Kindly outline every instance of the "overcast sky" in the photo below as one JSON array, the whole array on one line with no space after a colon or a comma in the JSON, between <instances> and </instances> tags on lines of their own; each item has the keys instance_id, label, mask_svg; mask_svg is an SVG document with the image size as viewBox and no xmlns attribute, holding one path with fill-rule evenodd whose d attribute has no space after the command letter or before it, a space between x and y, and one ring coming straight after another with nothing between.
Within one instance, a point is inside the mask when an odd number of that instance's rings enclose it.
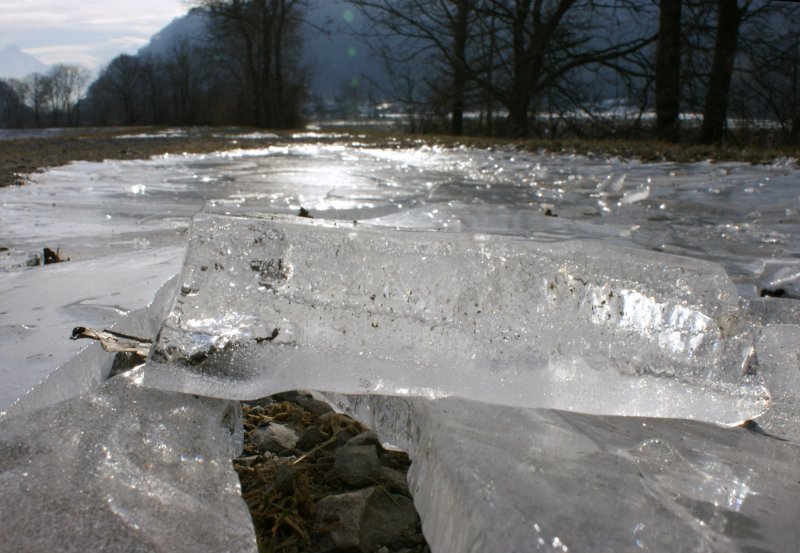
<instances>
[{"instance_id":1,"label":"overcast sky","mask_svg":"<svg viewBox=\"0 0 800 553\"><path fill-rule=\"evenodd\" d=\"M13 44L46 64L63 63L77 63L96 70L120 53L134 53L148 42L149 38L176 17L185 14L191 5L191 0L0 0L0 48Z\"/></svg>"}]
</instances>

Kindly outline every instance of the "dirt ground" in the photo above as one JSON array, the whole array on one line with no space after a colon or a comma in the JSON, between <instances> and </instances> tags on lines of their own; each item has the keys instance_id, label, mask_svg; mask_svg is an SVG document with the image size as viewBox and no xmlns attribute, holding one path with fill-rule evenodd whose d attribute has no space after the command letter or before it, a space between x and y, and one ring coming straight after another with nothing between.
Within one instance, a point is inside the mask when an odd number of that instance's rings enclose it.
<instances>
[{"instance_id":1,"label":"dirt ground","mask_svg":"<svg viewBox=\"0 0 800 553\"><path fill-rule=\"evenodd\" d=\"M25 184L25 176L47 168L64 165L72 161L101 161L107 159L145 159L155 155L189 153L205 153L234 147L253 148L262 147L268 143L274 143L275 139L258 139L236 140L232 131L200 130L176 136L151 136L159 132L151 129L137 129L133 131L97 131L83 134L0 140L0 187ZM130 137L137 132L140 136Z\"/></svg>"}]
</instances>

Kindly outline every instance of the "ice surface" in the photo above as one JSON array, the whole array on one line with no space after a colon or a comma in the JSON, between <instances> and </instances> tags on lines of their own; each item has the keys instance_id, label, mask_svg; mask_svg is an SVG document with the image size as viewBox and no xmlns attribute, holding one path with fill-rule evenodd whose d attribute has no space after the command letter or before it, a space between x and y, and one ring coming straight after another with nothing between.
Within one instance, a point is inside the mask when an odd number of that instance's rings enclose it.
<instances>
[{"instance_id":1,"label":"ice surface","mask_svg":"<svg viewBox=\"0 0 800 553\"><path fill-rule=\"evenodd\" d=\"M758 419L759 423L767 427L770 431L800 443L800 324L769 324L762 330L758 343L759 360L762 367L765 380L771 392L771 409Z\"/></svg>"},{"instance_id":2,"label":"ice surface","mask_svg":"<svg viewBox=\"0 0 800 553\"><path fill-rule=\"evenodd\" d=\"M763 551L794 553L800 541L800 501L800 447L743 429L726 429L697 421L589 415L559 411L506 407L454 398L436 399L328 395L337 405L381 430L381 438L410 450L413 462L408 476L426 537L436 553L535 551L698 551L702 552Z\"/></svg>"},{"instance_id":3,"label":"ice surface","mask_svg":"<svg viewBox=\"0 0 800 553\"><path fill-rule=\"evenodd\" d=\"M57 364L54 358L47 374L6 409L2 416L18 416L24 413L34 411L90 391L107 379L112 372L115 354L103 351L99 343L83 341L83 348L62 364ZM128 335L152 339L157 333L174 296L177 279L177 274L160 288L149 304L126 314L108 326L114 330ZM60 347L53 346L53 351L61 353ZM54 342L60 346L59 340ZM140 280L146 282L146 277Z\"/></svg>"},{"instance_id":4,"label":"ice surface","mask_svg":"<svg viewBox=\"0 0 800 553\"><path fill-rule=\"evenodd\" d=\"M20 417L5 418L0 425L0 512L2 519L0 550L19 552L66 551L142 552L257 551L251 520L230 461L235 452L231 429L237 420L237 407L229 402L159 392L139 386L136 372L113 378L90 393Z\"/></svg>"},{"instance_id":5,"label":"ice surface","mask_svg":"<svg viewBox=\"0 0 800 553\"><path fill-rule=\"evenodd\" d=\"M286 389L305 388L351 393L378 393L437 397L453 395L499 404L566 409L594 413L695 418L733 424L764 412L767 396L754 363L753 334L741 318L737 291L718 265L585 241L539 242L486 235L393 231L351 223L331 223L276 217L238 217L202 214L195 217L180 294L160 333L154 362L145 370L145 382L160 388L230 398L251 399Z\"/></svg>"},{"instance_id":6,"label":"ice surface","mask_svg":"<svg viewBox=\"0 0 800 553\"><path fill-rule=\"evenodd\" d=\"M155 293L166 281L177 273L185 250L179 246L105 257L101 259L78 261L31 268L17 272L0 272L0 348L4 352L0 361L0 412L7 410L12 403L81 351L91 349L92 363L85 359L75 371L65 370L64 386L76 385L72 393L62 388L55 397L44 402L53 402L87 390L105 379L112 360L89 341L72 341L68 339L74 326L109 327L132 311L145 307L152 302Z\"/></svg>"},{"instance_id":7,"label":"ice surface","mask_svg":"<svg viewBox=\"0 0 800 553\"><path fill-rule=\"evenodd\" d=\"M44 246L59 246L74 259L115 251L184 243L187 220L207 202L223 211L295 213L302 205L320 217L346 220L376 218L375 223L410 227L510 234L546 233L548 224L556 226L561 237L576 229L578 236L623 242L642 249L670 252L721 263L743 295L756 298L763 289L782 289L790 296L799 297L800 196L796 185L800 172L792 160L759 167L741 163L712 164L644 163L615 158L529 153L511 148L489 149L427 147L395 149L366 148L357 143L358 138L340 134L341 144L284 144L256 150L236 150L204 155L158 157L148 161L121 161L73 164L30 177L37 184L0 190L5 246L11 246L11 259L0 255L0 266L21 261ZM560 217L542 222L546 208Z\"/></svg>"},{"instance_id":8,"label":"ice surface","mask_svg":"<svg viewBox=\"0 0 800 553\"><path fill-rule=\"evenodd\" d=\"M324 395L375 427L386 442L409 449L415 461L411 478L427 534L437 552L456 550L466 538L474 551L798 550L799 324L800 284L800 171L793 160L771 165L643 163L595 156L533 154L513 149L431 148L366 148L344 133L337 144L283 144L264 149L98 163L76 163L30 176L30 185L0 189L0 272L1 368L17 367L0 378L0 395L34 387L0 419L0 550L105 550L254 550L253 537L230 464L229 432L219 427L227 403L158 391L118 377L98 388L110 355L90 346L71 359L70 329L88 322L102 326L129 310L145 306L180 262L181 252L158 263L161 248L185 248L189 220L196 212L296 214L300 206L339 225L257 221L285 232L272 246L283 263L241 255L251 229L226 237L227 222L207 245L191 244L205 256L238 261L209 276L190 258L186 275L198 274L201 287L182 279L145 310L120 319L117 328L152 334L160 302L176 292L183 308L234 314L230 300L245 317L197 322L197 353L224 346L202 363L169 369L173 388L204 386L216 393L324 386ZM524 406L573 399L568 409L611 407L610 412L671 414L735 422L763 408L762 380L770 395L767 412L756 419L766 434L681 420L579 414ZM60 247L71 263L26 270L25 262L44 247ZM226 367L244 369L222 385L213 372ZM451 397L430 399L444 393L511 403L505 406ZM623 315L616 315L602 293L613 291ZM425 369L458 366L458 378ZM216 242L231 246L231 252L206 252ZM331 394L335 390L405 395ZM264 381L253 383L248 368L257 369ZM278 303L244 302L244 297L267 298ZM265 305L288 308L284 314L262 309ZM39 383L25 371L49 375ZM397 270L376 275L376 264ZM336 342L330 351L309 346ZM123 287L132 300L112 295ZM785 296L758 298L763 291Z\"/></svg>"}]
</instances>

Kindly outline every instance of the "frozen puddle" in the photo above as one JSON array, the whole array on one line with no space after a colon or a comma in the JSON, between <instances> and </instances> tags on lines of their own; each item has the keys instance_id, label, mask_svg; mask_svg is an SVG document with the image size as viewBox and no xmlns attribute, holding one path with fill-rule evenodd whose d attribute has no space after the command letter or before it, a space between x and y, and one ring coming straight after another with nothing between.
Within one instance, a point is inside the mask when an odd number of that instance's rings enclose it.
<instances>
[{"instance_id":1,"label":"frozen puddle","mask_svg":"<svg viewBox=\"0 0 800 553\"><path fill-rule=\"evenodd\" d=\"M0 276L3 416L0 420L0 506L3 548L16 551L65 550L256 551L252 529L230 461L241 441L237 401L297 388L313 390L377 430L383 441L410 452L410 483L432 551L797 551L800 514L800 307L800 282L798 169L791 163L776 166L640 164L617 160L454 149L378 150L353 145L303 145L135 162L72 165L35 176L41 182L0 192L8 249ZM66 340L72 326L112 324L123 331L159 338L149 364L103 383L111 355ZM24 269L24 259L44 246L57 247L74 260L64 265ZM155 293L180 267L190 217L206 206L194 219L182 274ZM301 205L319 218L311 221L292 218Z\"/></svg>"}]
</instances>

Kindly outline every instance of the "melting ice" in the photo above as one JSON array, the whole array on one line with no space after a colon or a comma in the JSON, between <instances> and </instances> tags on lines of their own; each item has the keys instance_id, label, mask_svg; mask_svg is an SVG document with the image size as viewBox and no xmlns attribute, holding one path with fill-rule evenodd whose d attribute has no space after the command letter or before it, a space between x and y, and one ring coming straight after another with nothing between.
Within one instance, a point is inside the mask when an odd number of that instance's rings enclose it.
<instances>
[{"instance_id":1,"label":"melting ice","mask_svg":"<svg viewBox=\"0 0 800 553\"><path fill-rule=\"evenodd\" d=\"M136 162L78 163L34 175L30 185L0 190L5 252L0 260L3 361L0 430L0 510L16 531L1 538L15 550L35 550L55 541L114 551L197 549L191 540L172 541L173 530L226 544L227 550L252 551L254 544L228 459L237 445L230 401L197 399L183 391L237 400L295 387L311 388L376 427L385 441L408 450L415 461L409 478L433 551L598 550L796 551L798 535L800 342L800 196L794 162L758 167L741 164L643 164L616 159L460 148L378 149L342 144L293 144L199 156L171 156ZM67 336L77 324L108 325L117 318L116 328L160 337L150 365L102 384L111 360L95 346L77 353ZM29 268L24 265L44 246L61 247L70 264ZM755 417L763 433L719 427ZM302 205L321 221L297 221L293 216ZM154 294L178 269L189 244L181 275ZM42 534L42 511L51 527Z\"/></svg>"},{"instance_id":2,"label":"melting ice","mask_svg":"<svg viewBox=\"0 0 800 553\"><path fill-rule=\"evenodd\" d=\"M497 404L564 409L601 414L685 417L732 424L760 415L766 408L767 393L754 362L752 329L742 319L736 289L717 265L584 241L540 242L482 235L402 231L345 222L330 224L280 217L234 217L203 214L195 217L179 296L160 333L153 365L145 370L145 382L160 388L241 400L301 387L339 392L398 394L407 389L426 390L433 396L453 395Z\"/></svg>"}]
</instances>

